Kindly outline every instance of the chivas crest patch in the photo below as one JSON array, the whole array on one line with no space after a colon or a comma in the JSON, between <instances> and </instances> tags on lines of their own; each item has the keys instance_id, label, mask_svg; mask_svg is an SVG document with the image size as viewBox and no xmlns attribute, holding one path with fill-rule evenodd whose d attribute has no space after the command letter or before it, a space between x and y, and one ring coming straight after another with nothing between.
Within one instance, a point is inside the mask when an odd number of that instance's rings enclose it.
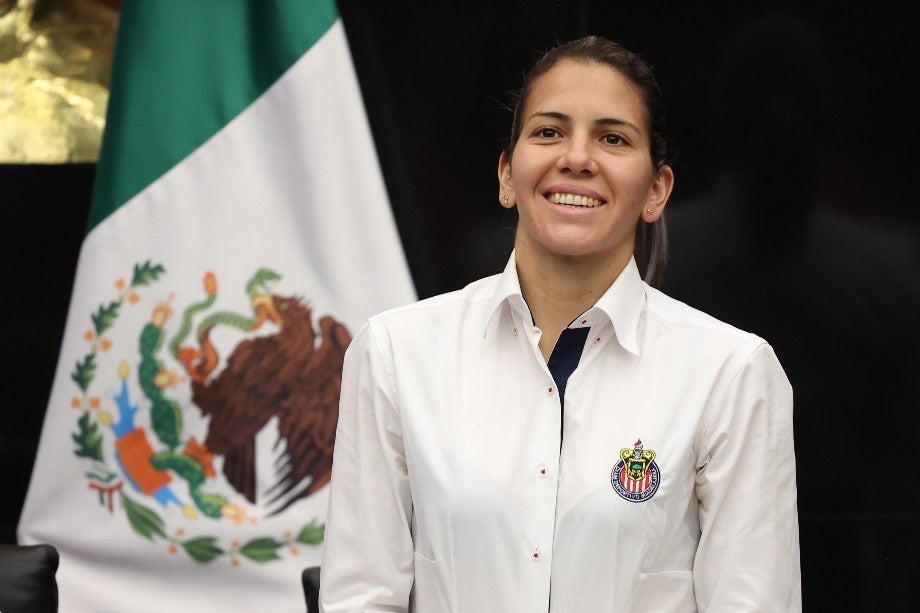
<instances>
[{"instance_id":1,"label":"chivas crest patch","mask_svg":"<svg viewBox=\"0 0 920 613\"><path fill-rule=\"evenodd\" d=\"M183 551L194 561L205 564L226 555L234 566L244 559L261 563L281 559L281 554L297 555L300 546L317 546L323 542L324 526L314 519L278 533L264 532L246 540L222 540L216 527L221 523L258 526L321 489L329 480L344 352L351 339L347 328L330 316L322 316L315 327L311 308L299 298L268 291L281 275L263 268L256 271L244 288L249 307L233 309L219 307L217 277L209 271L203 277L203 293L180 297L164 290L147 318L123 317L126 310L141 307L140 291L158 281L166 272L162 264L136 263L131 280L118 279L115 298L104 301L91 316L91 326L83 336L89 348L70 376L76 387L70 406L80 411L72 438L76 446L74 454L88 463L87 484L111 515L122 514L136 534L152 541L162 538L171 553ZM267 462L255 452L265 433L274 438L275 461Z\"/></svg>"},{"instance_id":2,"label":"chivas crest patch","mask_svg":"<svg viewBox=\"0 0 920 613\"><path fill-rule=\"evenodd\" d=\"M660 472L655 460L656 454L654 450L644 449L640 438L634 445L633 449L623 448L620 452L620 459L614 467L611 473L611 485L620 497L631 502L642 502L651 498L656 492L660 484Z\"/></svg>"}]
</instances>

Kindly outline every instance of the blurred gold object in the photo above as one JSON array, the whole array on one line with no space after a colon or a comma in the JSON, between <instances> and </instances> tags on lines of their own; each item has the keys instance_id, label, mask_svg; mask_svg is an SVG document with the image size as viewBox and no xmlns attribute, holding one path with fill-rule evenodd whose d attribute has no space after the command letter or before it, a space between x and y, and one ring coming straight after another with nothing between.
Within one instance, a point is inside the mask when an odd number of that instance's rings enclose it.
<instances>
[{"instance_id":1,"label":"blurred gold object","mask_svg":"<svg viewBox=\"0 0 920 613\"><path fill-rule=\"evenodd\" d=\"M95 162L98 158L109 93L109 81L119 14L118 3L95 0L0 0L0 163L14 164Z\"/></svg>"}]
</instances>

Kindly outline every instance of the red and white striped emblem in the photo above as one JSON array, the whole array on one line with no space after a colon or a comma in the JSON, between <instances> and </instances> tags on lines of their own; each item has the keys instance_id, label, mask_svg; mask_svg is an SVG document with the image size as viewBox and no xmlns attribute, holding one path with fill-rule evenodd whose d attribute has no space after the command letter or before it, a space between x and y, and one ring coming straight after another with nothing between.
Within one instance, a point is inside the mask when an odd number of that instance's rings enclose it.
<instances>
[{"instance_id":1,"label":"red and white striped emblem","mask_svg":"<svg viewBox=\"0 0 920 613\"><path fill-rule=\"evenodd\" d=\"M661 473L655 460L658 454L653 450L644 448L641 439L637 439L632 449L628 448L621 449L619 455L619 461L615 463L610 476L610 484L620 497L631 502L642 502L651 498L657 491L661 481Z\"/></svg>"},{"instance_id":2,"label":"red and white striped emblem","mask_svg":"<svg viewBox=\"0 0 920 613\"><path fill-rule=\"evenodd\" d=\"M630 492L640 493L648 489L651 482L652 476L650 470L646 471L644 478L640 480L635 480L627 476L626 471L620 471L620 482L624 489Z\"/></svg>"}]
</instances>

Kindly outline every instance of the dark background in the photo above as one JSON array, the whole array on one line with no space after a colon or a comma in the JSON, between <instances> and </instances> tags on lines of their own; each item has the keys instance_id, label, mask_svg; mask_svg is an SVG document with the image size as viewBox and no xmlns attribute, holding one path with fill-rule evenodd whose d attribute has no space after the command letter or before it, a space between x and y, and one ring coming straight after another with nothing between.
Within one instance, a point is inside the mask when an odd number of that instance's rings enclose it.
<instances>
[{"instance_id":1,"label":"dark background","mask_svg":"<svg viewBox=\"0 0 920 613\"><path fill-rule=\"evenodd\" d=\"M796 391L796 459L777 457L776 462L797 462L804 604L807 611L914 611L920 609L920 462L917 452L920 399L920 218L914 201L918 105L913 93L919 37L911 20L880 3L762 3L756 8L649 4L649 9L613 2L500 1L475 4L361 0L339 0L390 196L420 298L450 290L502 269L513 241L514 216L497 205L496 162L510 122L509 97L534 55L556 42L590 32L609 36L644 54L653 65L668 99L672 143L678 149L676 188L668 209L672 255L663 290L731 324L760 334L773 345ZM56 363L96 167L88 165L0 165L2 237L4 407L0 437L1 542L13 542Z\"/></svg>"}]
</instances>

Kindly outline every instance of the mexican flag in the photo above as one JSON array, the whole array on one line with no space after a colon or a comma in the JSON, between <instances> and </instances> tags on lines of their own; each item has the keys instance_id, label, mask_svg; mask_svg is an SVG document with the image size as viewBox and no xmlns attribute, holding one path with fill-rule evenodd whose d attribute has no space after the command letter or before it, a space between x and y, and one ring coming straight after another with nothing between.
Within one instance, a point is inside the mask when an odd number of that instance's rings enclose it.
<instances>
[{"instance_id":1,"label":"mexican flag","mask_svg":"<svg viewBox=\"0 0 920 613\"><path fill-rule=\"evenodd\" d=\"M303 611L301 570L320 561L343 354L353 334L369 315L416 298L392 216L341 21L333 0L211 1L158 0L123 3L115 52L110 103L86 236L82 245L59 360L19 530L21 544L47 542L58 548L61 612Z\"/></svg>"}]
</instances>

